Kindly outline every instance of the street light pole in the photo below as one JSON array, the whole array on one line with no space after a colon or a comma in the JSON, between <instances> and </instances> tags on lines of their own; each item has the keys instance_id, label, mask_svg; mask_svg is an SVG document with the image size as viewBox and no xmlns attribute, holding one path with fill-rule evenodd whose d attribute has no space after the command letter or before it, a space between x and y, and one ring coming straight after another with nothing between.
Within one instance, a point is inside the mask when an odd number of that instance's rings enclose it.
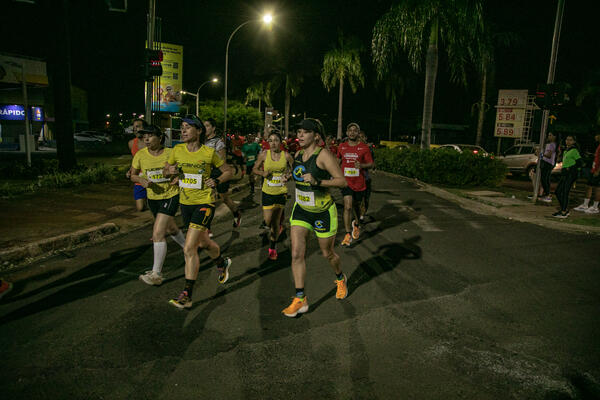
<instances>
[{"instance_id":1,"label":"street light pole","mask_svg":"<svg viewBox=\"0 0 600 400\"><path fill-rule=\"evenodd\" d=\"M199 116L199 92L201 88L207 84L212 82L214 83L218 82L218 78L214 78L201 84L198 88L196 94L196 116L200 117Z\"/></svg>"},{"instance_id":2,"label":"street light pole","mask_svg":"<svg viewBox=\"0 0 600 400\"><path fill-rule=\"evenodd\" d=\"M225 67L224 90L224 134L227 135L227 109L228 103L227 105L228 83L228 51L230 43L235 33L244 26L249 23L256 20L250 20L243 23L236 28L231 34L228 40L226 47Z\"/></svg>"},{"instance_id":3,"label":"street light pole","mask_svg":"<svg viewBox=\"0 0 600 400\"><path fill-rule=\"evenodd\" d=\"M547 84L551 84L554 83L558 49L560 37L565 0L558 0L554 29L552 47L549 67L547 79ZM546 132L548 123L549 109L544 109L542 117L542 122L540 134L539 154L534 181L534 190L532 199L532 203L536 203L538 195L541 175L541 161L544 150Z\"/></svg>"},{"instance_id":4,"label":"street light pole","mask_svg":"<svg viewBox=\"0 0 600 400\"><path fill-rule=\"evenodd\" d=\"M227 135L227 105L228 83L228 51L230 43L233 37L238 30L249 23L253 22L260 21L260 19L253 19L245 22L239 25L231 34L227 42L226 48L225 63L224 91L224 134ZM267 24L270 24L272 21L272 17L269 13L263 16L262 21Z\"/></svg>"},{"instance_id":5,"label":"street light pole","mask_svg":"<svg viewBox=\"0 0 600 400\"><path fill-rule=\"evenodd\" d=\"M149 0L149 11L147 25L147 49L154 49L155 21L155 0ZM146 93L145 116L146 121L148 124L152 124L152 104L154 84L154 80L146 82Z\"/></svg>"}]
</instances>

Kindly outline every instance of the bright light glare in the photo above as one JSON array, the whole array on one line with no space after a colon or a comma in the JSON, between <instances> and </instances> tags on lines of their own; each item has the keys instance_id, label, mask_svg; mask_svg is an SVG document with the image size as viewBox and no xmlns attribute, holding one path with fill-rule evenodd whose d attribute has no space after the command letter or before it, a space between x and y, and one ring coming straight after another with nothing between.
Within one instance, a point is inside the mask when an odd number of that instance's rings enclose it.
<instances>
[{"instance_id":1,"label":"bright light glare","mask_svg":"<svg viewBox=\"0 0 600 400\"><path fill-rule=\"evenodd\" d=\"M271 14L265 14L263 17L263 22L267 24L270 24L272 22L273 18Z\"/></svg>"},{"instance_id":2,"label":"bright light glare","mask_svg":"<svg viewBox=\"0 0 600 400\"><path fill-rule=\"evenodd\" d=\"M215 83L218 82L218 78L213 78L212 81L213 82Z\"/></svg>"}]
</instances>

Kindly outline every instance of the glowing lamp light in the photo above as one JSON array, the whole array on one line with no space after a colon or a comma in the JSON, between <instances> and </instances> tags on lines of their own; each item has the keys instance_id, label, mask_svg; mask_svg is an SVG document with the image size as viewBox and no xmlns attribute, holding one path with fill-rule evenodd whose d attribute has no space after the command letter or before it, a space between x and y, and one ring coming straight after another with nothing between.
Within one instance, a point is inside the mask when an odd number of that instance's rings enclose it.
<instances>
[{"instance_id":1,"label":"glowing lamp light","mask_svg":"<svg viewBox=\"0 0 600 400\"><path fill-rule=\"evenodd\" d=\"M269 24L271 24L273 19L272 15L269 13L270 14L265 14L262 19L264 23Z\"/></svg>"}]
</instances>

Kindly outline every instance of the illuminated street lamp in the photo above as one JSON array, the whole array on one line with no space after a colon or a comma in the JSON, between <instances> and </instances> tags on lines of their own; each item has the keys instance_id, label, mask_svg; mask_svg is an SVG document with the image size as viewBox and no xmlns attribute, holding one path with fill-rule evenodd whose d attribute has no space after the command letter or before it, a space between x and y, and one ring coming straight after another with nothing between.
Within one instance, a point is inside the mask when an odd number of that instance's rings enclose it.
<instances>
[{"instance_id":1,"label":"illuminated street lamp","mask_svg":"<svg viewBox=\"0 0 600 400\"><path fill-rule=\"evenodd\" d=\"M228 81L228 51L230 43L233 37L238 30L247 24L252 22L263 21L261 22L268 26L272 23L273 19L271 14L267 13L260 19L255 19L247 21L239 25L231 34L227 42L225 60L225 65L224 96L224 134L227 134L227 103Z\"/></svg>"},{"instance_id":2,"label":"illuminated street lamp","mask_svg":"<svg viewBox=\"0 0 600 400\"><path fill-rule=\"evenodd\" d=\"M218 78L215 77L210 80L203 83L198 87L196 94L196 113L195 111L196 116L199 116L199 92L201 88L205 85L209 83L214 83L214 84L218 83Z\"/></svg>"}]
</instances>

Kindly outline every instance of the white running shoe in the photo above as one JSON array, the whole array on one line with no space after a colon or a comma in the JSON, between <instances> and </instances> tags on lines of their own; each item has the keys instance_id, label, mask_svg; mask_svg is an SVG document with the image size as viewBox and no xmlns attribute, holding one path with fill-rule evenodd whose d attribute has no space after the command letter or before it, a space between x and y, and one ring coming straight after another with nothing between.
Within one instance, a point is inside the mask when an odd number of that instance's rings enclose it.
<instances>
[{"instance_id":1,"label":"white running shoe","mask_svg":"<svg viewBox=\"0 0 600 400\"><path fill-rule=\"evenodd\" d=\"M590 206L585 211L585 213L592 214L598 214L600 211L598 207Z\"/></svg>"},{"instance_id":2,"label":"white running shoe","mask_svg":"<svg viewBox=\"0 0 600 400\"><path fill-rule=\"evenodd\" d=\"M551 196L545 196L547 197L542 197L539 199L543 202L550 203L552 202L552 198Z\"/></svg>"},{"instance_id":3,"label":"white running shoe","mask_svg":"<svg viewBox=\"0 0 600 400\"><path fill-rule=\"evenodd\" d=\"M153 271L146 271L146 273L142 275L139 276L139 279L143 282L149 285L154 286L154 285L158 286L162 284L163 280L162 274L159 274Z\"/></svg>"},{"instance_id":4,"label":"white running shoe","mask_svg":"<svg viewBox=\"0 0 600 400\"><path fill-rule=\"evenodd\" d=\"M575 208L573 210L581 212L587 212L585 211L589 208L583 203L582 204Z\"/></svg>"}]
</instances>

